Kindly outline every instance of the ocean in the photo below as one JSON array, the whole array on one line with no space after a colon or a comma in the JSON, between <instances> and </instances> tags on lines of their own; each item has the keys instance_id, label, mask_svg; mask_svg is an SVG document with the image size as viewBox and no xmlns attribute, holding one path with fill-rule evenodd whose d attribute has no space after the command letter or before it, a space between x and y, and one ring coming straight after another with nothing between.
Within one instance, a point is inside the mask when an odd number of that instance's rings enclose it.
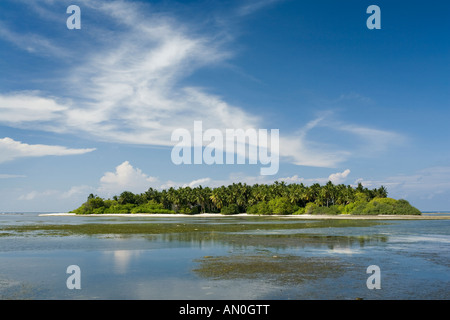
<instances>
[{"instance_id":1,"label":"ocean","mask_svg":"<svg viewBox=\"0 0 450 320\"><path fill-rule=\"evenodd\" d=\"M205 217L141 217L41 216L37 213L1 213L0 218L0 299L70 300L74 299L127 300L201 300L205 299L228 300L332 300L377 299L410 300L414 299L439 300L450 298L450 220L405 220L349 221L299 220L270 217L235 217L231 216Z\"/></svg>"}]
</instances>

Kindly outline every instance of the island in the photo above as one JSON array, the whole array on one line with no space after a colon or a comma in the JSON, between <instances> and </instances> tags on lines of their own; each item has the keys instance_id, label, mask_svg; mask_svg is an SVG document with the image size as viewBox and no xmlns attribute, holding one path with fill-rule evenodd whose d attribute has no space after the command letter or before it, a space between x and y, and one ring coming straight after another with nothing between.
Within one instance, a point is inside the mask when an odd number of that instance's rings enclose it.
<instances>
[{"instance_id":1,"label":"island","mask_svg":"<svg viewBox=\"0 0 450 320\"><path fill-rule=\"evenodd\" d=\"M120 195L105 199L91 193L85 202L79 207L70 212L81 215L100 214L162 214L188 214L192 215L208 213L213 214L232 215L245 213L251 215L421 215L421 211L414 207L406 200L387 197L387 189L383 186L372 189L366 188L360 183L356 186L340 184L335 185L331 181L321 186L318 182L307 187L303 184L280 182L276 181L271 184L259 184L249 185L245 183L234 183L230 185L212 188L199 186L195 187L183 187L158 190L150 187L146 192L137 194L129 191L123 191Z\"/></svg>"}]
</instances>

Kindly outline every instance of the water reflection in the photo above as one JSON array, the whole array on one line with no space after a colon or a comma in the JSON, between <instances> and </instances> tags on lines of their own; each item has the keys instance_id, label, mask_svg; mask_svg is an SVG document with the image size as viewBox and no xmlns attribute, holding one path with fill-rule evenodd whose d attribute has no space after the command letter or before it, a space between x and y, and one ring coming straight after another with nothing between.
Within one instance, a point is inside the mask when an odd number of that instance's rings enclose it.
<instances>
[{"instance_id":1,"label":"water reflection","mask_svg":"<svg viewBox=\"0 0 450 320\"><path fill-rule=\"evenodd\" d=\"M169 242L183 242L195 247L211 247L219 245L243 249L253 247L259 248L286 249L312 248L317 249L327 249L339 253L350 252L355 253L354 248L362 248L368 245L375 245L388 242L388 236L380 234L364 235L351 235L347 236L341 235L311 234L298 233L296 234L253 234L212 232L208 233L196 233L186 232L184 233L174 233L148 236L147 239L152 241Z\"/></svg>"},{"instance_id":2,"label":"water reflection","mask_svg":"<svg viewBox=\"0 0 450 320\"><path fill-rule=\"evenodd\" d=\"M434 221L399 221L384 223L369 221L284 221L273 219L168 219L106 219L102 217L37 217L22 215L0 221L0 279L0 298L79 299L309 299L353 299L358 296L367 299L448 299L450 220ZM366 288L366 267L373 264L379 265L383 273L383 290L371 291ZM82 268L82 291L69 291L65 286L67 266L75 263Z\"/></svg>"},{"instance_id":3,"label":"water reflection","mask_svg":"<svg viewBox=\"0 0 450 320\"><path fill-rule=\"evenodd\" d=\"M114 273L119 274L125 274L129 271L129 267L132 261L133 260L137 261L141 255L145 251L141 250L116 250L112 251L104 251L103 253L108 259L112 258L113 264L112 262Z\"/></svg>"}]
</instances>

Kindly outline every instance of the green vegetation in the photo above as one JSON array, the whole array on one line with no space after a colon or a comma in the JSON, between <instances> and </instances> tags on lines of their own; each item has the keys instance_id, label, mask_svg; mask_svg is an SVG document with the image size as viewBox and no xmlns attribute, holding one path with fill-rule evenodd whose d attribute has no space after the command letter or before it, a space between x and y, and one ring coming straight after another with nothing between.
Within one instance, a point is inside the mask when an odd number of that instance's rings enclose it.
<instances>
[{"instance_id":1,"label":"green vegetation","mask_svg":"<svg viewBox=\"0 0 450 320\"><path fill-rule=\"evenodd\" d=\"M322 257L303 257L285 254L280 254L274 255L270 251L265 254L247 255L214 256L212 257L206 256L195 261L200 265L192 271L205 278L214 279L237 279L250 280L263 278L267 281L279 284L284 284L297 285L309 280L319 279L325 277L334 277L340 275L345 269L350 267L348 264L336 258Z\"/></svg>"},{"instance_id":2,"label":"green vegetation","mask_svg":"<svg viewBox=\"0 0 450 320\"><path fill-rule=\"evenodd\" d=\"M239 208L237 204L230 204L230 205L222 207L221 212L222 214L227 215L234 214L238 214L239 212Z\"/></svg>"},{"instance_id":3,"label":"green vegetation","mask_svg":"<svg viewBox=\"0 0 450 320\"><path fill-rule=\"evenodd\" d=\"M420 215L421 213L418 209L411 206L408 201L401 199L397 200L390 198L375 198L369 202L357 203L351 204L354 208L348 212L352 214L369 215L378 215L382 214L395 215Z\"/></svg>"},{"instance_id":4,"label":"green vegetation","mask_svg":"<svg viewBox=\"0 0 450 320\"><path fill-rule=\"evenodd\" d=\"M152 199L148 200L132 193L128 191L126 191L121 194L119 198L115 197L112 201L111 199L105 200L92 194L89 195L87 201L78 208L72 211L73 212L79 214L94 214L117 213L174 213L174 211L166 209L163 204L159 203Z\"/></svg>"},{"instance_id":5,"label":"green vegetation","mask_svg":"<svg viewBox=\"0 0 450 320\"><path fill-rule=\"evenodd\" d=\"M299 221L289 221L276 217L268 217L262 220L260 217L248 216L230 220L226 219L220 223L214 223L196 222L196 220L180 220L176 222L172 220L167 221L161 220L133 219L133 222L124 222L120 220L109 223L56 224L25 224L0 226L0 237L29 236L70 236L75 235L109 237L150 236L163 235L177 241L208 240L218 240L230 243L243 243L267 246L271 244L286 245L294 245L299 243L299 238L303 243L310 241L321 243L328 240L344 244L348 244L354 241L361 242L366 242L370 240L360 236L352 237L333 237L316 234L289 233L285 234L279 233L272 233L272 231L290 230L295 231L310 229L337 227L339 228L368 227L387 224L383 222L367 220L339 220ZM379 235L375 235L377 242ZM256 230L259 234L253 234Z\"/></svg>"},{"instance_id":6,"label":"green vegetation","mask_svg":"<svg viewBox=\"0 0 450 320\"><path fill-rule=\"evenodd\" d=\"M276 182L270 185L264 184L249 185L240 183L213 188L199 186L194 188L188 187L172 188L160 191L150 188L145 193L137 194L127 191L122 192L119 196L115 196L111 199L103 199L91 193L86 202L72 212L80 214L129 213L176 213L195 214L208 212L229 215L243 213L262 215L283 215L298 214L327 215L347 214L360 215L378 215L382 214L397 215L421 215L420 211L409 204L406 200L387 198L387 191L385 187L370 189L363 187L361 183L356 187L340 184L335 186L331 181L322 186L317 183L310 186L306 186L302 184L287 184L283 182Z\"/></svg>"}]
</instances>

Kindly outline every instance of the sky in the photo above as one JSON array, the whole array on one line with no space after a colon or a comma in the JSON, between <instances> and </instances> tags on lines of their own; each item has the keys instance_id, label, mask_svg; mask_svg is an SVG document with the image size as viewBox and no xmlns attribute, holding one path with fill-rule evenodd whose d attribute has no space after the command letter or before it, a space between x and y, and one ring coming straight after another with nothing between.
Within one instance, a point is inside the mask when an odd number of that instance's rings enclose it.
<instances>
[{"instance_id":1,"label":"sky","mask_svg":"<svg viewBox=\"0 0 450 320\"><path fill-rule=\"evenodd\" d=\"M450 3L446 1L322 0L154 1L114 0L2 0L0 4L0 211L63 212L77 208L91 192L107 199L126 190L141 194L150 187L158 189L198 185L214 187L239 182L250 184L281 182L309 184L330 182L351 185L360 183L369 188L387 187L389 197L405 199L422 211L450 211L450 110L450 19ZM279 133L279 139L268 148L279 162L273 174L262 174L261 168L268 166L259 153L257 163L226 163L176 164L173 160L174 147L182 140L174 140L173 133L180 129L190 133L193 142L195 122L202 124L202 133L213 132L226 138L227 130L249 129L258 132ZM378 5L380 29L368 29L367 22L374 14L366 9L371 5ZM72 5L79 6L80 16L66 9ZM80 21L80 28L68 28L68 22ZM205 147L210 141L204 137L200 142ZM261 137L255 146L263 150Z\"/></svg>"}]
</instances>

